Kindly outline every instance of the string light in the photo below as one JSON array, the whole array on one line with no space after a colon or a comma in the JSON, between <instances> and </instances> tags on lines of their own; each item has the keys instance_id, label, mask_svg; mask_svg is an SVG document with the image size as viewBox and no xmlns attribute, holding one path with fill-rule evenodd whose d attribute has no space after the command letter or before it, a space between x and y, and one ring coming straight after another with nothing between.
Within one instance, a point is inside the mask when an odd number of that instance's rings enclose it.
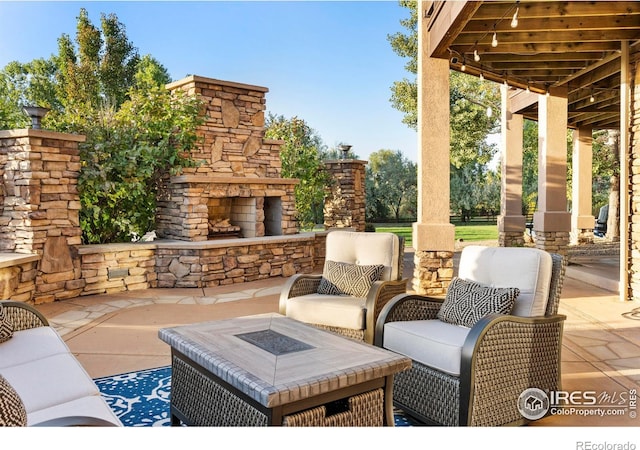
<instances>
[{"instance_id":1,"label":"string light","mask_svg":"<svg viewBox=\"0 0 640 450\"><path fill-rule=\"evenodd\" d=\"M484 81L484 77L482 72L480 72L479 77L480 81L482 82Z\"/></svg>"},{"instance_id":2,"label":"string light","mask_svg":"<svg viewBox=\"0 0 640 450\"><path fill-rule=\"evenodd\" d=\"M474 49L474 61L478 62L479 60L480 62L480 56L477 50L478 49Z\"/></svg>"},{"instance_id":3,"label":"string light","mask_svg":"<svg viewBox=\"0 0 640 450\"><path fill-rule=\"evenodd\" d=\"M517 6L514 14L512 18L511 25L512 28L516 28L518 25L518 19L519 7ZM516 2L516 5L518 5L518 2Z\"/></svg>"},{"instance_id":4,"label":"string light","mask_svg":"<svg viewBox=\"0 0 640 450\"><path fill-rule=\"evenodd\" d=\"M493 111L491 107L489 106L488 105L486 112L487 117L492 117Z\"/></svg>"},{"instance_id":5,"label":"string light","mask_svg":"<svg viewBox=\"0 0 640 450\"><path fill-rule=\"evenodd\" d=\"M491 44L494 48L498 46L498 43L497 34L494 30L492 41Z\"/></svg>"},{"instance_id":6,"label":"string light","mask_svg":"<svg viewBox=\"0 0 640 450\"><path fill-rule=\"evenodd\" d=\"M466 66L464 58L462 64L460 68L462 72L465 72L466 70Z\"/></svg>"},{"instance_id":7,"label":"string light","mask_svg":"<svg viewBox=\"0 0 640 450\"><path fill-rule=\"evenodd\" d=\"M527 82L526 92L528 93L532 92L530 90L529 84Z\"/></svg>"},{"instance_id":8,"label":"string light","mask_svg":"<svg viewBox=\"0 0 640 450\"><path fill-rule=\"evenodd\" d=\"M595 100L593 93L593 89L592 89L589 100L592 104Z\"/></svg>"}]
</instances>

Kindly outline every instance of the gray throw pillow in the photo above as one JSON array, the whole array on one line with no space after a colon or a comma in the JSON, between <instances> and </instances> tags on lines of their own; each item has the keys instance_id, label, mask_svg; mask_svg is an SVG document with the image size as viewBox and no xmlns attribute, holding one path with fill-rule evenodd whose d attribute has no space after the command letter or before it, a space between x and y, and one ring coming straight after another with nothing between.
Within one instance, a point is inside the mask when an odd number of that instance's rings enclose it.
<instances>
[{"instance_id":1,"label":"gray throw pillow","mask_svg":"<svg viewBox=\"0 0 640 450\"><path fill-rule=\"evenodd\" d=\"M27 426L27 415L26 410L21 398L15 390L4 377L0 374L0 427L5 426Z\"/></svg>"},{"instance_id":2,"label":"gray throw pillow","mask_svg":"<svg viewBox=\"0 0 640 450\"><path fill-rule=\"evenodd\" d=\"M13 324L6 315L4 311L3 307L0 303L0 343L4 342L11 338L13 334Z\"/></svg>"},{"instance_id":3,"label":"gray throw pillow","mask_svg":"<svg viewBox=\"0 0 640 450\"><path fill-rule=\"evenodd\" d=\"M452 281L447 291L446 297L437 315L438 319L445 322L472 328L481 318L493 313L510 314L516 299L520 292L518 288L496 288L456 277Z\"/></svg>"},{"instance_id":4,"label":"gray throw pillow","mask_svg":"<svg viewBox=\"0 0 640 450\"><path fill-rule=\"evenodd\" d=\"M317 292L320 294L335 295L349 295L357 297L366 297L373 283L379 280L384 270L384 265L360 265L326 260L323 273Z\"/></svg>"}]
</instances>

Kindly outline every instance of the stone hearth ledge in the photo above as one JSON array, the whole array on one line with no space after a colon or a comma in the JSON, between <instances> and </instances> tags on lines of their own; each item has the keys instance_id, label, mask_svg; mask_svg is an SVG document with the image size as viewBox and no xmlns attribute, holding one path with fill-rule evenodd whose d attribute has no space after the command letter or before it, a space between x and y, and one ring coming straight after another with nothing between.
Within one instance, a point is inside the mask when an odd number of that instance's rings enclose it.
<instances>
[{"instance_id":1,"label":"stone hearth ledge","mask_svg":"<svg viewBox=\"0 0 640 450\"><path fill-rule=\"evenodd\" d=\"M37 261L41 259L41 255L33 254L7 253L0 253L0 268L10 267L34 261Z\"/></svg>"},{"instance_id":2,"label":"stone hearth ledge","mask_svg":"<svg viewBox=\"0 0 640 450\"><path fill-rule=\"evenodd\" d=\"M127 243L83 245L78 248L78 254L83 254L98 253L106 251L142 250L165 249L196 249L225 248L270 243L286 243L294 241L301 241L308 240L315 237L318 233L316 232L309 232L292 235L268 236L263 237L243 238L219 239L203 241L188 241L159 239L152 242L136 243L138 242Z\"/></svg>"}]
</instances>

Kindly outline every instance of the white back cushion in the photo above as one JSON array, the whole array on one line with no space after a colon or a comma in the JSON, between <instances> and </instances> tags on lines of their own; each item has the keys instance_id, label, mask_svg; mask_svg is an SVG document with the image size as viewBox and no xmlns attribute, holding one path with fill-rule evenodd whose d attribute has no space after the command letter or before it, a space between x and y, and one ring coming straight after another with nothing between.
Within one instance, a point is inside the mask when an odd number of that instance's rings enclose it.
<instances>
[{"instance_id":1,"label":"white back cushion","mask_svg":"<svg viewBox=\"0 0 640 450\"><path fill-rule=\"evenodd\" d=\"M524 317L544 316L548 299L552 269L552 258L548 252L536 248L502 247L467 246L463 249L460 260L458 276L468 280L473 280L494 287L517 287L520 291L511 314Z\"/></svg>"},{"instance_id":2,"label":"white back cushion","mask_svg":"<svg viewBox=\"0 0 640 450\"><path fill-rule=\"evenodd\" d=\"M393 233L375 232L354 232L337 230L328 232L326 242L326 260L362 265L371 265L382 264L385 268L380 279L384 281L397 280L399 276L399 256L400 252L398 236Z\"/></svg>"}]
</instances>

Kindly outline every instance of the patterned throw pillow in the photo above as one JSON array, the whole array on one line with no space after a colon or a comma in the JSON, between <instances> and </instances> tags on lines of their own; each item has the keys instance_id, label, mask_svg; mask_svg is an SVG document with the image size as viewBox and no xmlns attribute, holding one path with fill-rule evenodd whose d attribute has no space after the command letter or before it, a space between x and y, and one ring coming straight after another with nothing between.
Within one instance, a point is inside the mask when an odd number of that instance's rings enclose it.
<instances>
[{"instance_id":1,"label":"patterned throw pillow","mask_svg":"<svg viewBox=\"0 0 640 450\"><path fill-rule=\"evenodd\" d=\"M5 378L0 375L0 427L5 426L26 426L27 422L27 414L22 400L18 394Z\"/></svg>"},{"instance_id":2,"label":"patterned throw pillow","mask_svg":"<svg viewBox=\"0 0 640 450\"><path fill-rule=\"evenodd\" d=\"M361 265L338 262L326 260L324 270L318 289L318 294L339 295L349 295L357 297L366 297L373 283L380 279L384 269L384 265Z\"/></svg>"},{"instance_id":3,"label":"patterned throw pillow","mask_svg":"<svg viewBox=\"0 0 640 450\"><path fill-rule=\"evenodd\" d=\"M4 342L11 338L13 334L13 326L11 322L8 317L6 317L4 310L2 305L0 303L0 343Z\"/></svg>"},{"instance_id":4,"label":"patterned throw pillow","mask_svg":"<svg viewBox=\"0 0 640 450\"><path fill-rule=\"evenodd\" d=\"M493 313L510 314L516 299L520 292L518 288L496 288L456 277L452 281L447 291L446 297L437 315L438 319L445 322L472 328L481 318Z\"/></svg>"}]
</instances>

